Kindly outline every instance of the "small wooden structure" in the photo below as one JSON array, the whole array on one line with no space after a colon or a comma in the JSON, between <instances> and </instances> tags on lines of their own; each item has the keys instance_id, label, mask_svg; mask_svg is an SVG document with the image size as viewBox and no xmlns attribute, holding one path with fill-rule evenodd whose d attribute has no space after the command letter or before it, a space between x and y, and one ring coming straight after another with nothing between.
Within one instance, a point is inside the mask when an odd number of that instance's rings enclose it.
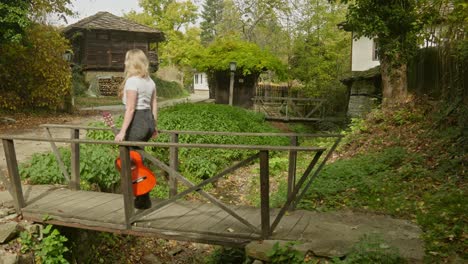
<instances>
[{"instance_id":1,"label":"small wooden structure","mask_svg":"<svg viewBox=\"0 0 468 264\"><path fill-rule=\"evenodd\" d=\"M63 33L71 42L74 54L73 62L82 66L82 70L107 71L123 71L124 65L125 53L130 49L137 48L143 50L149 57L151 63L158 64L157 50L150 50L150 44L160 42L164 40L164 36L161 31L145 26L124 18L119 17L107 12L98 12L97 14L83 19L64 28Z\"/></svg>"},{"instance_id":2,"label":"small wooden structure","mask_svg":"<svg viewBox=\"0 0 468 264\"><path fill-rule=\"evenodd\" d=\"M233 97L233 105L248 108L252 107L253 104L252 99L255 94L255 86L259 75L254 73L246 75L241 75L242 70L237 70L234 76ZM219 71L210 74L208 78L210 83L209 85L211 90L214 90L214 95L215 103L222 104L229 104L230 80L230 71Z\"/></svg>"},{"instance_id":3,"label":"small wooden structure","mask_svg":"<svg viewBox=\"0 0 468 264\"><path fill-rule=\"evenodd\" d=\"M285 214L289 210L293 210L305 194L339 143L341 135L324 134L268 133L240 133L189 131L158 131L170 135L171 143L139 142L125 142L103 141L79 139L80 130L109 130L104 128L57 125L44 125L48 132L50 128L71 129L71 138L54 139L49 132L49 138L31 138L0 135L5 151L15 208L25 219L81 228L139 235L152 235L170 239L203 242L226 245L243 245L249 241L271 238L295 240L304 230L309 220L305 212ZM70 190L53 188L23 191L20 179L14 144L18 140L26 140L50 142L55 152L65 179L68 181ZM162 147L170 149L169 165L141 150L145 158L169 174L168 184L170 188L168 199L156 201L151 208L143 211L134 209L131 181L131 169L129 151L129 146L152 147ZM119 145L122 163L121 178L122 194L111 194L80 191L80 144L96 144ZM178 151L182 148L233 149L252 151L252 156L225 169L217 175L196 184L192 182L178 172ZM260 208L233 205L224 203L213 195L203 189L209 184L252 162L259 158ZM270 208L269 159L269 151L285 151L289 152L288 187L286 201L281 208ZM242 145L200 144L177 143L180 134L261 137L290 137L290 146ZM298 146L301 137L327 137L336 138L332 148ZM69 175L55 146L56 142L69 143L71 147L71 174ZM298 153L309 153L310 163L300 178L296 178L296 161ZM208 203L198 203L179 200L192 192L196 192L208 200ZM179 193L177 186L181 182L187 189ZM42 215L48 215L50 219L43 219Z\"/></svg>"}]
</instances>

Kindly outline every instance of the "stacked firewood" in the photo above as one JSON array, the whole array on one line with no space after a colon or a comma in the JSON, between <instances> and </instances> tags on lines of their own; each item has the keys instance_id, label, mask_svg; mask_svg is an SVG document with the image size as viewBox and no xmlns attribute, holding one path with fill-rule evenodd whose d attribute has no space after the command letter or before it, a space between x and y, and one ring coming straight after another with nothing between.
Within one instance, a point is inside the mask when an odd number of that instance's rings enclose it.
<instances>
[{"instance_id":1,"label":"stacked firewood","mask_svg":"<svg viewBox=\"0 0 468 264\"><path fill-rule=\"evenodd\" d=\"M117 96L118 92L120 86L123 81L123 77L117 77L113 76L111 77L102 77L98 79L98 88L101 96Z\"/></svg>"}]
</instances>

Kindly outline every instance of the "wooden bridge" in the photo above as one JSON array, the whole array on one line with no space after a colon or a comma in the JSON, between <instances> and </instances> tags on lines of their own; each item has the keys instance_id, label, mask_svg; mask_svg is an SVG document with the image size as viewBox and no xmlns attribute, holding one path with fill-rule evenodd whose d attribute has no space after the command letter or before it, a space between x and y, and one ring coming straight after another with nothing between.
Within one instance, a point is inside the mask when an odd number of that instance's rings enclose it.
<instances>
[{"instance_id":1,"label":"wooden bridge","mask_svg":"<svg viewBox=\"0 0 468 264\"><path fill-rule=\"evenodd\" d=\"M182 131L158 131L170 135L171 141L167 143L143 142L121 142L80 139L80 130L109 130L105 128L57 125L42 125L48 131L49 138L33 138L5 135L0 135L4 147L10 180L10 192L13 198L16 211L25 219L58 225L135 235L156 236L163 238L226 245L243 245L253 240L269 239L297 240L314 227L308 224L314 213L301 210L294 210L340 141L341 135L330 135L283 133L245 133ZM145 210L134 210L129 151L130 146L169 148L170 156L167 164L143 151L140 152L147 160L168 173L169 199L154 199L152 208ZM121 179L122 194L85 191L80 190L80 144L95 144L118 145L122 162ZM50 142L65 178L68 182L68 186L21 186L14 144L18 140ZM179 172L178 150L182 148L231 149L254 151L252 156L225 169L217 175L197 184L190 181ZM226 204L202 188L209 184L256 160L259 159L260 208ZM287 200L282 208L270 208L269 155L272 151L285 151L289 153L288 181ZM286 146L202 144L179 143L178 139L181 134L257 137L290 137L290 145ZM334 139L332 148L299 146L299 139L308 137L330 137ZM71 152L71 174L69 175L56 147L56 143L70 144ZM301 177L296 177L296 163L298 153L309 153L310 160L308 166ZM70 138L53 138L50 129L68 129L72 132ZM196 191L208 201L204 202L188 201L181 198ZM178 193L178 183L185 185L186 189Z\"/></svg>"},{"instance_id":2,"label":"wooden bridge","mask_svg":"<svg viewBox=\"0 0 468 264\"><path fill-rule=\"evenodd\" d=\"M285 97L259 96L256 96L252 99L254 102L254 107L257 112L261 112L265 114L267 120L278 121L287 121L285 122L294 121L306 122L315 121L320 121L324 119L324 109L326 100L321 98L307 98Z\"/></svg>"}]
</instances>

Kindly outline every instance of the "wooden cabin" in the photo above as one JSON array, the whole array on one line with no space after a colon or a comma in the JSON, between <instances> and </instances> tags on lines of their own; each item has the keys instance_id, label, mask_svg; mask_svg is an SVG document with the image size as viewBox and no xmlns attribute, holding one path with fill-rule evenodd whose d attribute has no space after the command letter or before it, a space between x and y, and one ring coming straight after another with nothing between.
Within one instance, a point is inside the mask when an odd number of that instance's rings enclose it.
<instances>
[{"instance_id":1,"label":"wooden cabin","mask_svg":"<svg viewBox=\"0 0 468 264\"><path fill-rule=\"evenodd\" d=\"M97 84L97 79L104 78L121 77L123 73L125 56L126 52L131 49L137 48L143 50L147 55L153 69L157 69L158 61L157 49L158 43L164 40L164 34L158 30L112 14L108 12L99 12L96 14L79 21L64 28L63 32L66 38L70 40L74 54L73 59L73 63L80 65L85 74L86 81L92 86Z\"/></svg>"}]
</instances>

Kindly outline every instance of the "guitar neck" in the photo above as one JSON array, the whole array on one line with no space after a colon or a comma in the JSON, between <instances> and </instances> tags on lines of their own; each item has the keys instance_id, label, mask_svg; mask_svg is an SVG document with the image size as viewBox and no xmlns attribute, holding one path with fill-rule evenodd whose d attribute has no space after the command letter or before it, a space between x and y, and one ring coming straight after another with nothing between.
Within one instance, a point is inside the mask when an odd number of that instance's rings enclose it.
<instances>
[{"instance_id":1,"label":"guitar neck","mask_svg":"<svg viewBox=\"0 0 468 264\"><path fill-rule=\"evenodd\" d=\"M119 133L119 130L114 126L111 127L113 133L116 135Z\"/></svg>"}]
</instances>

